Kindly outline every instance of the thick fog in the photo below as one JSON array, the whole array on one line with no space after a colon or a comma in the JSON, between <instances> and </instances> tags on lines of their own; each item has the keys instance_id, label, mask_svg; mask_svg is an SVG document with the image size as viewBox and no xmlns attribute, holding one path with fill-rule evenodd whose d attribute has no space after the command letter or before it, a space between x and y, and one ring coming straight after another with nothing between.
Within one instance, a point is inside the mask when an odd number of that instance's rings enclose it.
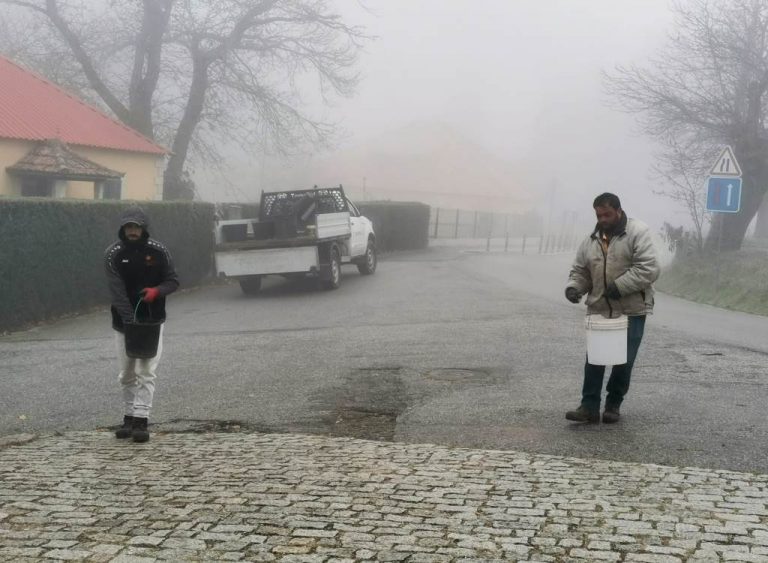
<instances>
[{"instance_id":1,"label":"thick fog","mask_svg":"<svg viewBox=\"0 0 768 563\"><path fill-rule=\"evenodd\" d=\"M580 209L582 222L590 219L592 196L606 190L619 194L628 213L658 227L665 219L677 224L686 223L686 212L652 191L664 188L651 172L654 144L642 135L634 117L618 111L605 91L602 73L620 64L643 63L663 46L673 20L667 0L591 0L577 3L570 0L419 0L339 2L346 21L363 26L375 38L367 43L359 62L361 82L354 98L334 100L330 108L313 102L316 114L340 122L343 131L334 149L307 157L284 160L272 157L233 155L231 186L211 175L199 174L198 192L205 198L227 201L257 198L261 190L343 183L355 197L420 200L441 189L425 185L447 183L443 159L459 160L450 171L468 191L483 194L503 176L509 183L495 188L516 194L510 212L516 205L534 207L544 218L551 212L557 218L563 209ZM429 157L407 166L424 168L401 177L390 173L402 164L397 146L404 152L425 152ZM439 139L451 138L452 150L441 151ZM401 181L414 185L393 185Z\"/></svg>"}]
</instances>

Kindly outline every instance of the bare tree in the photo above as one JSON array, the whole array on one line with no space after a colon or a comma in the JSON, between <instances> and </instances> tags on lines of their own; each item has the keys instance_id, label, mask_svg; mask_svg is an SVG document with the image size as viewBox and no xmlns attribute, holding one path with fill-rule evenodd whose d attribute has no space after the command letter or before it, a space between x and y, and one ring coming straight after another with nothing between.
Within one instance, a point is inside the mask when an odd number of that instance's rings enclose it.
<instances>
[{"instance_id":1,"label":"bare tree","mask_svg":"<svg viewBox=\"0 0 768 563\"><path fill-rule=\"evenodd\" d=\"M707 160L703 161L699 150L684 147L674 138L669 138L665 141L666 151L659 156L658 161L654 168L657 175L669 188L655 192L668 198L680 204L687 210L693 226L692 237L697 250L701 252L704 247L705 226L709 223L710 215L706 213L702 193L702 188L711 163Z\"/></svg>"},{"instance_id":2,"label":"bare tree","mask_svg":"<svg viewBox=\"0 0 768 563\"><path fill-rule=\"evenodd\" d=\"M36 23L39 32L1 39L0 49L12 53L36 69L104 104L118 119L147 136L169 146L171 150L165 173L165 199L190 198L190 183L186 170L190 153L214 162L221 161L217 146L222 142L239 144L250 152L268 147L283 152L305 142L315 147L329 141L337 125L311 116L302 98L308 84L318 85L324 102L331 95L352 95L359 78L354 69L363 40L368 39L361 28L348 25L328 6L328 0L149 0L102 3L85 0L0 0L16 10L4 10L0 18L0 28L21 17ZM53 69L50 60L59 60Z\"/></svg>"},{"instance_id":3,"label":"bare tree","mask_svg":"<svg viewBox=\"0 0 768 563\"><path fill-rule=\"evenodd\" d=\"M636 66L620 67L607 79L609 89L622 108L639 114L648 133L664 141L675 138L679 148L684 148L686 157L696 162L713 161L724 143L732 146L743 171L742 208L739 214L718 214L714 219L706 241L708 247L722 246L725 251L740 248L748 227L758 210L768 187L768 140L764 126L766 111L765 97L768 92L768 0L678 0L673 6L677 24L663 53L646 69ZM667 160L674 160L674 148Z\"/></svg>"}]
</instances>

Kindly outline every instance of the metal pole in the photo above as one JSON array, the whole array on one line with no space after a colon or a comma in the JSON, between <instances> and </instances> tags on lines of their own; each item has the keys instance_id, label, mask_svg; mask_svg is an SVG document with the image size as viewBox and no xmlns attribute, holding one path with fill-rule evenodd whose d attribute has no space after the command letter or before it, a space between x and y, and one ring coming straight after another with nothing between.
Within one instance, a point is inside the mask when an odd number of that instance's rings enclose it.
<instances>
[{"instance_id":1,"label":"metal pole","mask_svg":"<svg viewBox=\"0 0 768 563\"><path fill-rule=\"evenodd\" d=\"M577 246L577 241L576 226L578 215L576 211L572 212L570 228L571 246L571 250L574 250Z\"/></svg>"},{"instance_id":2,"label":"metal pole","mask_svg":"<svg viewBox=\"0 0 768 563\"><path fill-rule=\"evenodd\" d=\"M487 238L486 251L487 252L489 252L490 248L491 239L490 232Z\"/></svg>"},{"instance_id":3,"label":"metal pole","mask_svg":"<svg viewBox=\"0 0 768 563\"><path fill-rule=\"evenodd\" d=\"M456 211L456 217L454 233L454 239L458 238L458 234L460 217L460 211L458 208Z\"/></svg>"},{"instance_id":4,"label":"metal pole","mask_svg":"<svg viewBox=\"0 0 768 563\"><path fill-rule=\"evenodd\" d=\"M505 234L505 243L504 250L505 254L508 250L509 240L509 234L507 231Z\"/></svg>"},{"instance_id":5,"label":"metal pole","mask_svg":"<svg viewBox=\"0 0 768 563\"><path fill-rule=\"evenodd\" d=\"M438 229L439 223L440 207L436 208L435 220L434 233L433 238L438 238Z\"/></svg>"},{"instance_id":6,"label":"metal pole","mask_svg":"<svg viewBox=\"0 0 768 563\"><path fill-rule=\"evenodd\" d=\"M542 254L542 249L543 243L544 237L543 239L543 234L540 234L539 237L539 243L538 250L538 254Z\"/></svg>"},{"instance_id":7,"label":"metal pole","mask_svg":"<svg viewBox=\"0 0 768 563\"><path fill-rule=\"evenodd\" d=\"M522 254L525 255L525 254L527 235L524 234L523 236L522 243Z\"/></svg>"},{"instance_id":8,"label":"metal pole","mask_svg":"<svg viewBox=\"0 0 768 563\"><path fill-rule=\"evenodd\" d=\"M561 225L560 226L560 232L558 237L558 241L557 248L559 252L565 250L565 232L567 220L568 212L563 210Z\"/></svg>"},{"instance_id":9,"label":"metal pole","mask_svg":"<svg viewBox=\"0 0 768 563\"><path fill-rule=\"evenodd\" d=\"M721 259L721 252L723 232L723 216L719 214L718 219L719 226L718 239L717 257L716 280L715 289L717 292L719 287L720 281Z\"/></svg>"}]
</instances>

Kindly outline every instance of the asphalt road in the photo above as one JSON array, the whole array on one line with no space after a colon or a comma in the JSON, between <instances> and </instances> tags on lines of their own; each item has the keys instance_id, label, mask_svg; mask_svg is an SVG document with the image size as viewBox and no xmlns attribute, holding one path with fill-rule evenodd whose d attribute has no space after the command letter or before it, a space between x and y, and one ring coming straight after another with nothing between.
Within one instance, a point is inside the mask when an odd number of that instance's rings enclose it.
<instances>
[{"instance_id":1,"label":"asphalt road","mask_svg":"<svg viewBox=\"0 0 768 563\"><path fill-rule=\"evenodd\" d=\"M425 251L391 254L383 258L375 276L361 277L353 266L345 266L340 290L317 292L310 284L270 279L259 296L245 297L236 285L218 285L181 292L169 299L169 317L152 420L155 431L182 432L232 429L311 433L492 449L510 449L583 457L768 472L768 318L719 310L660 295L656 314L649 320L621 422L616 425L581 425L565 422L564 411L578 406L584 354L583 306L571 305L561 296L571 255L539 256L477 252L465 247L433 247ZM106 310L0 338L0 434L102 428L116 424L121 418L113 336Z\"/></svg>"}]
</instances>

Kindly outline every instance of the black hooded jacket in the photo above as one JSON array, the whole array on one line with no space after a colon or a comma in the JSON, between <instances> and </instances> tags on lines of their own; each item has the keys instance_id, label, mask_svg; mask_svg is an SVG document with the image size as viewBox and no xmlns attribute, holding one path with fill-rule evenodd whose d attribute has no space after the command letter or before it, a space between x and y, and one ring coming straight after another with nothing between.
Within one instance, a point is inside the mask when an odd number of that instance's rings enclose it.
<instances>
[{"instance_id":1,"label":"black hooded jacket","mask_svg":"<svg viewBox=\"0 0 768 563\"><path fill-rule=\"evenodd\" d=\"M117 241L105 251L105 267L112 304L111 308L113 328L122 332L124 323L139 322L164 321L166 317L165 304L165 297L176 290L179 284L170 253L163 244L149 237L147 217L140 208L130 208L121 215ZM134 223L143 227L143 234L139 241L134 242L127 239L124 232L124 226L129 223ZM141 290L150 287L157 287L161 294L151 303L141 301Z\"/></svg>"}]
</instances>

